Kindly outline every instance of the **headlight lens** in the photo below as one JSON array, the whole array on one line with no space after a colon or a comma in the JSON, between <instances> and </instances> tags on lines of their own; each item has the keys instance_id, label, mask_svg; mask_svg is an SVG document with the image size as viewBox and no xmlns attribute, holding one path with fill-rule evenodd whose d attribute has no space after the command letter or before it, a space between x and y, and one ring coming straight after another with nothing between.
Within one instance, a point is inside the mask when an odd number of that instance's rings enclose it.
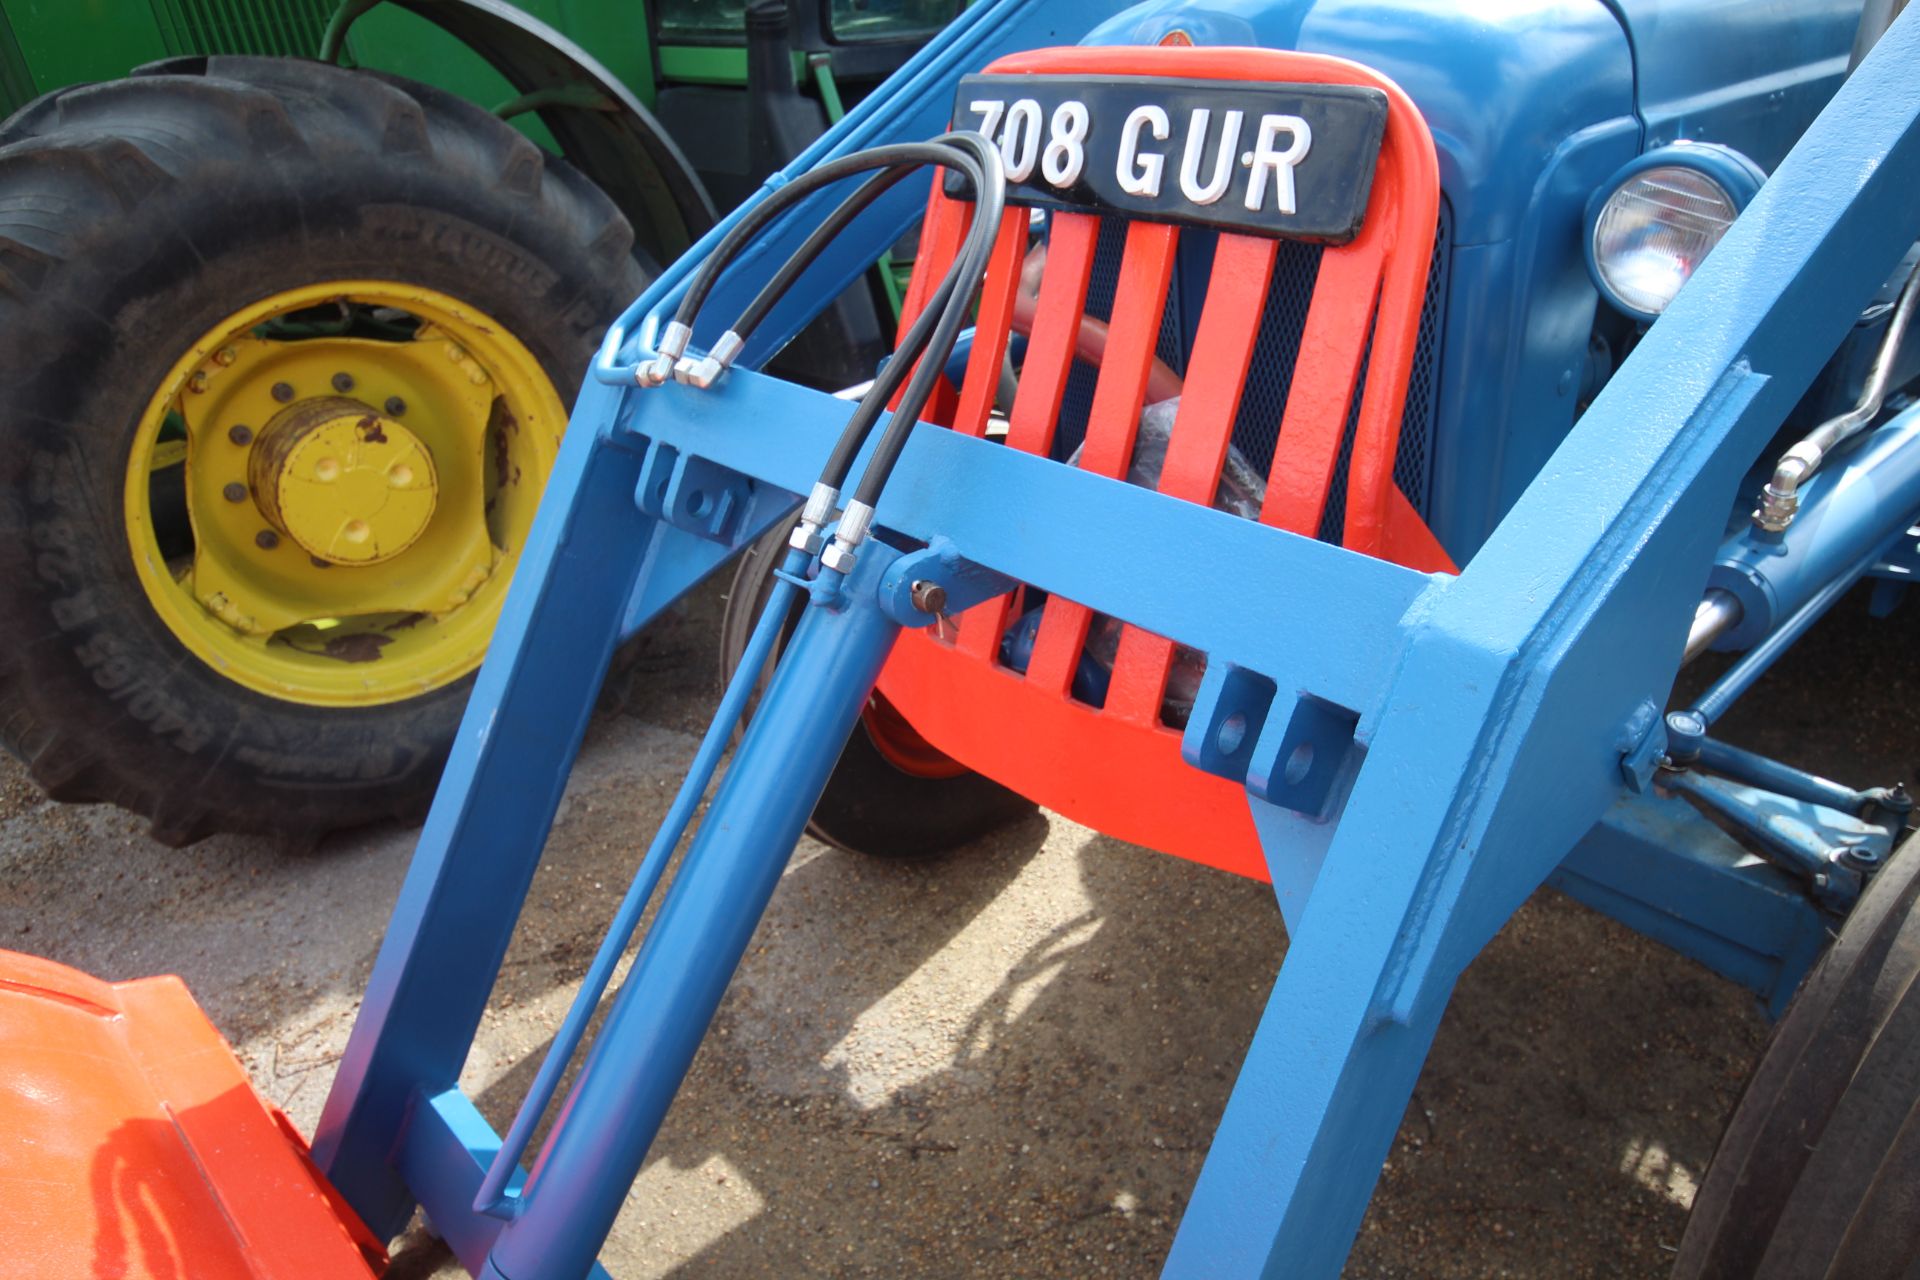
<instances>
[{"instance_id":1,"label":"headlight lens","mask_svg":"<svg viewBox=\"0 0 1920 1280\"><path fill-rule=\"evenodd\" d=\"M1709 175L1697 169L1669 165L1644 169L1623 182L1606 201L1592 227L1592 261L1599 284L1622 309L1649 319L1660 315L1740 212L1732 195Z\"/></svg>"}]
</instances>

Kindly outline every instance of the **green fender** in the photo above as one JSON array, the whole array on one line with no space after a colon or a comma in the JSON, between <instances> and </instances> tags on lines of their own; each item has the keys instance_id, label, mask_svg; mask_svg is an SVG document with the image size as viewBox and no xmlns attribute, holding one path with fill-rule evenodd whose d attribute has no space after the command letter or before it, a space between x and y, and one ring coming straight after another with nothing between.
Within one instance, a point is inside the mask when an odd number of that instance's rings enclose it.
<instances>
[{"instance_id":1,"label":"green fender","mask_svg":"<svg viewBox=\"0 0 1920 1280\"><path fill-rule=\"evenodd\" d=\"M505 110L526 109L536 112L568 160L606 192L633 225L637 246L660 265L674 260L713 225L718 215L702 182L656 118L614 74L560 31L501 0L345 0L329 25L321 58L336 60L349 27L360 16L382 3L391 3L433 23L490 63L521 95Z\"/></svg>"}]
</instances>

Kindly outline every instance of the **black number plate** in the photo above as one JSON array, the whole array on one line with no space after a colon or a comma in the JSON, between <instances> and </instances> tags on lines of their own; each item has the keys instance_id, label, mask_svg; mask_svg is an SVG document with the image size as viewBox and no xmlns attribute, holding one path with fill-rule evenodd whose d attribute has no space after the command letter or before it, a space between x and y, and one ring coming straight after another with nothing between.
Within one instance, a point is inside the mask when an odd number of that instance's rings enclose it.
<instances>
[{"instance_id":1,"label":"black number plate","mask_svg":"<svg viewBox=\"0 0 1920 1280\"><path fill-rule=\"evenodd\" d=\"M1386 96L1376 88L1139 77L973 75L960 81L953 126L978 131L997 144L1006 163L1010 199L1020 203L1336 243L1351 241L1362 224L1387 114ZM948 195L968 195L965 180L949 173Z\"/></svg>"}]
</instances>

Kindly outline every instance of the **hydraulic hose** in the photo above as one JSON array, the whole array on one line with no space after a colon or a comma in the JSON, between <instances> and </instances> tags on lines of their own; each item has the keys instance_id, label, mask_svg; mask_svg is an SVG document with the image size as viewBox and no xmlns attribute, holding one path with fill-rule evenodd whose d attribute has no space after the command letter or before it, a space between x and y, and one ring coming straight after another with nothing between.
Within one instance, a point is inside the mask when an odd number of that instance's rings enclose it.
<instances>
[{"instance_id":1,"label":"hydraulic hose","mask_svg":"<svg viewBox=\"0 0 1920 1280\"><path fill-rule=\"evenodd\" d=\"M977 134L961 132L943 135L935 144L951 147L957 158L970 150L974 155L952 165L974 181L976 212L962 246L942 280L900 342L893 357L859 400L806 502L790 545L811 555L820 548L820 531L832 517L843 483L877 419L911 371L912 377L893 420L910 432L944 366L996 243L1005 207L1005 177L999 152ZM822 565L840 573L851 566L852 549L864 540L872 515L871 504L864 507L849 507Z\"/></svg>"},{"instance_id":2,"label":"hydraulic hose","mask_svg":"<svg viewBox=\"0 0 1920 1280\"><path fill-rule=\"evenodd\" d=\"M520 1162L536 1125L550 1106L564 1072L577 1051L591 1019L634 932L717 769L768 659L772 656L798 587L794 583L808 565L801 553L790 551L764 608L733 677L668 812L642 860L560 1028L476 1194L473 1208L479 1213L509 1220L525 1208L522 1198L505 1195L505 1189Z\"/></svg>"},{"instance_id":3,"label":"hydraulic hose","mask_svg":"<svg viewBox=\"0 0 1920 1280\"><path fill-rule=\"evenodd\" d=\"M822 568L843 575L851 569L856 550L870 529L877 501L946 364L997 241L1005 207L1005 176L999 155L977 134L946 135L979 150L988 177L976 186L975 217L966 242L942 286L919 320L935 317L925 351L913 364L911 378L838 525L832 545L822 553ZM890 387L884 391L878 383L863 399L848 427L860 426L860 438L892 395ZM897 376L909 354L903 350L883 373ZM811 532L805 516L793 545ZM807 517L816 513L816 502L809 498ZM824 486L815 490L815 497L825 493Z\"/></svg>"},{"instance_id":4,"label":"hydraulic hose","mask_svg":"<svg viewBox=\"0 0 1920 1280\"><path fill-rule=\"evenodd\" d=\"M1920 298L1920 265L1915 266L1904 283L1856 407L1821 424L1781 456L1769 481L1763 487L1751 521L1767 533L1785 533L1799 511L1799 491L1811 475L1820 468L1835 448L1867 427L1877 417L1883 405L1900 348Z\"/></svg>"},{"instance_id":5,"label":"hydraulic hose","mask_svg":"<svg viewBox=\"0 0 1920 1280\"><path fill-rule=\"evenodd\" d=\"M928 143L889 144L846 155L818 166L778 189L747 211L699 265L659 343L655 362L639 367L642 385L658 386L672 376L674 363L684 354L692 333L692 326L714 285L742 248L796 202L851 175L901 165L964 163L957 152L942 143L952 133ZM723 365L730 361L734 350L709 353L720 358Z\"/></svg>"},{"instance_id":6,"label":"hydraulic hose","mask_svg":"<svg viewBox=\"0 0 1920 1280\"><path fill-rule=\"evenodd\" d=\"M950 135L935 143L876 149L846 157L832 177L813 183L808 189L864 169L886 168L847 198L758 295L735 330L747 334L839 231L914 166L933 162L958 168L972 180L979 203L974 225L943 281L905 336L894 359L869 388L841 433L815 492L826 486L836 493L880 411L913 366L917 373L901 406L916 416L933 384L928 369L937 377L991 252L1004 208L1005 185L997 154L975 135ZM626 949L709 785L777 642L811 557L805 548L790 549L736 671L665 818L642 859L562 1025L484 1177L474 1201L475 1212L510 1219L525 1209L525 1199L505 1194L540 1118L545 1114ZM724 264L710 259L682 302L678 323L689 323ZM899 153L916 152L914 159L896 164L876 159L879 152ZM759 208L773 204L804 186L805 177L789 185ZM938 359L918 359L931 342L937 346ZM724 242L714 256L738 251ZM776 207L754 225L761 226L779 211Z\"/></svg>"},{"instance_id":7,"label":"hydraulic hose","mask_svg":"<svg viewBox=\"0 0 1920 1280\"><path fill-rule=\"evenodd\" d=\"M918 166L905 164L892 166L879 172L846 198L810 235L756 296L729 330L744 337L751 333L825 248L878 198Z\"/></svg>"}]
</instances>

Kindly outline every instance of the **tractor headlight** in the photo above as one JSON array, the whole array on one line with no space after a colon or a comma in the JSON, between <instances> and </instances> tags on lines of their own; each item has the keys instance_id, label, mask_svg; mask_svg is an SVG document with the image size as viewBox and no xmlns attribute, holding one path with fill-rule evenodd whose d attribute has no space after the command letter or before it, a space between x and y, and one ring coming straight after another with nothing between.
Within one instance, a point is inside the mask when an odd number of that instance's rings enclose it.
<instances>
[{"instance_id":1,"label":"tractor headlight","mask_svg":"<svg viewBox=\"0 0 1920 1280\"><path fill-rule=\"evenodd\" d=\"M1649 322L1660 315L1764 182L1764 172L1739 153L1718 145L1680 142L1658 148L1625 165L1591 200L1587 215L1587 261L1596 286L1615 308Z\"/></svg>"}]
</instances>

